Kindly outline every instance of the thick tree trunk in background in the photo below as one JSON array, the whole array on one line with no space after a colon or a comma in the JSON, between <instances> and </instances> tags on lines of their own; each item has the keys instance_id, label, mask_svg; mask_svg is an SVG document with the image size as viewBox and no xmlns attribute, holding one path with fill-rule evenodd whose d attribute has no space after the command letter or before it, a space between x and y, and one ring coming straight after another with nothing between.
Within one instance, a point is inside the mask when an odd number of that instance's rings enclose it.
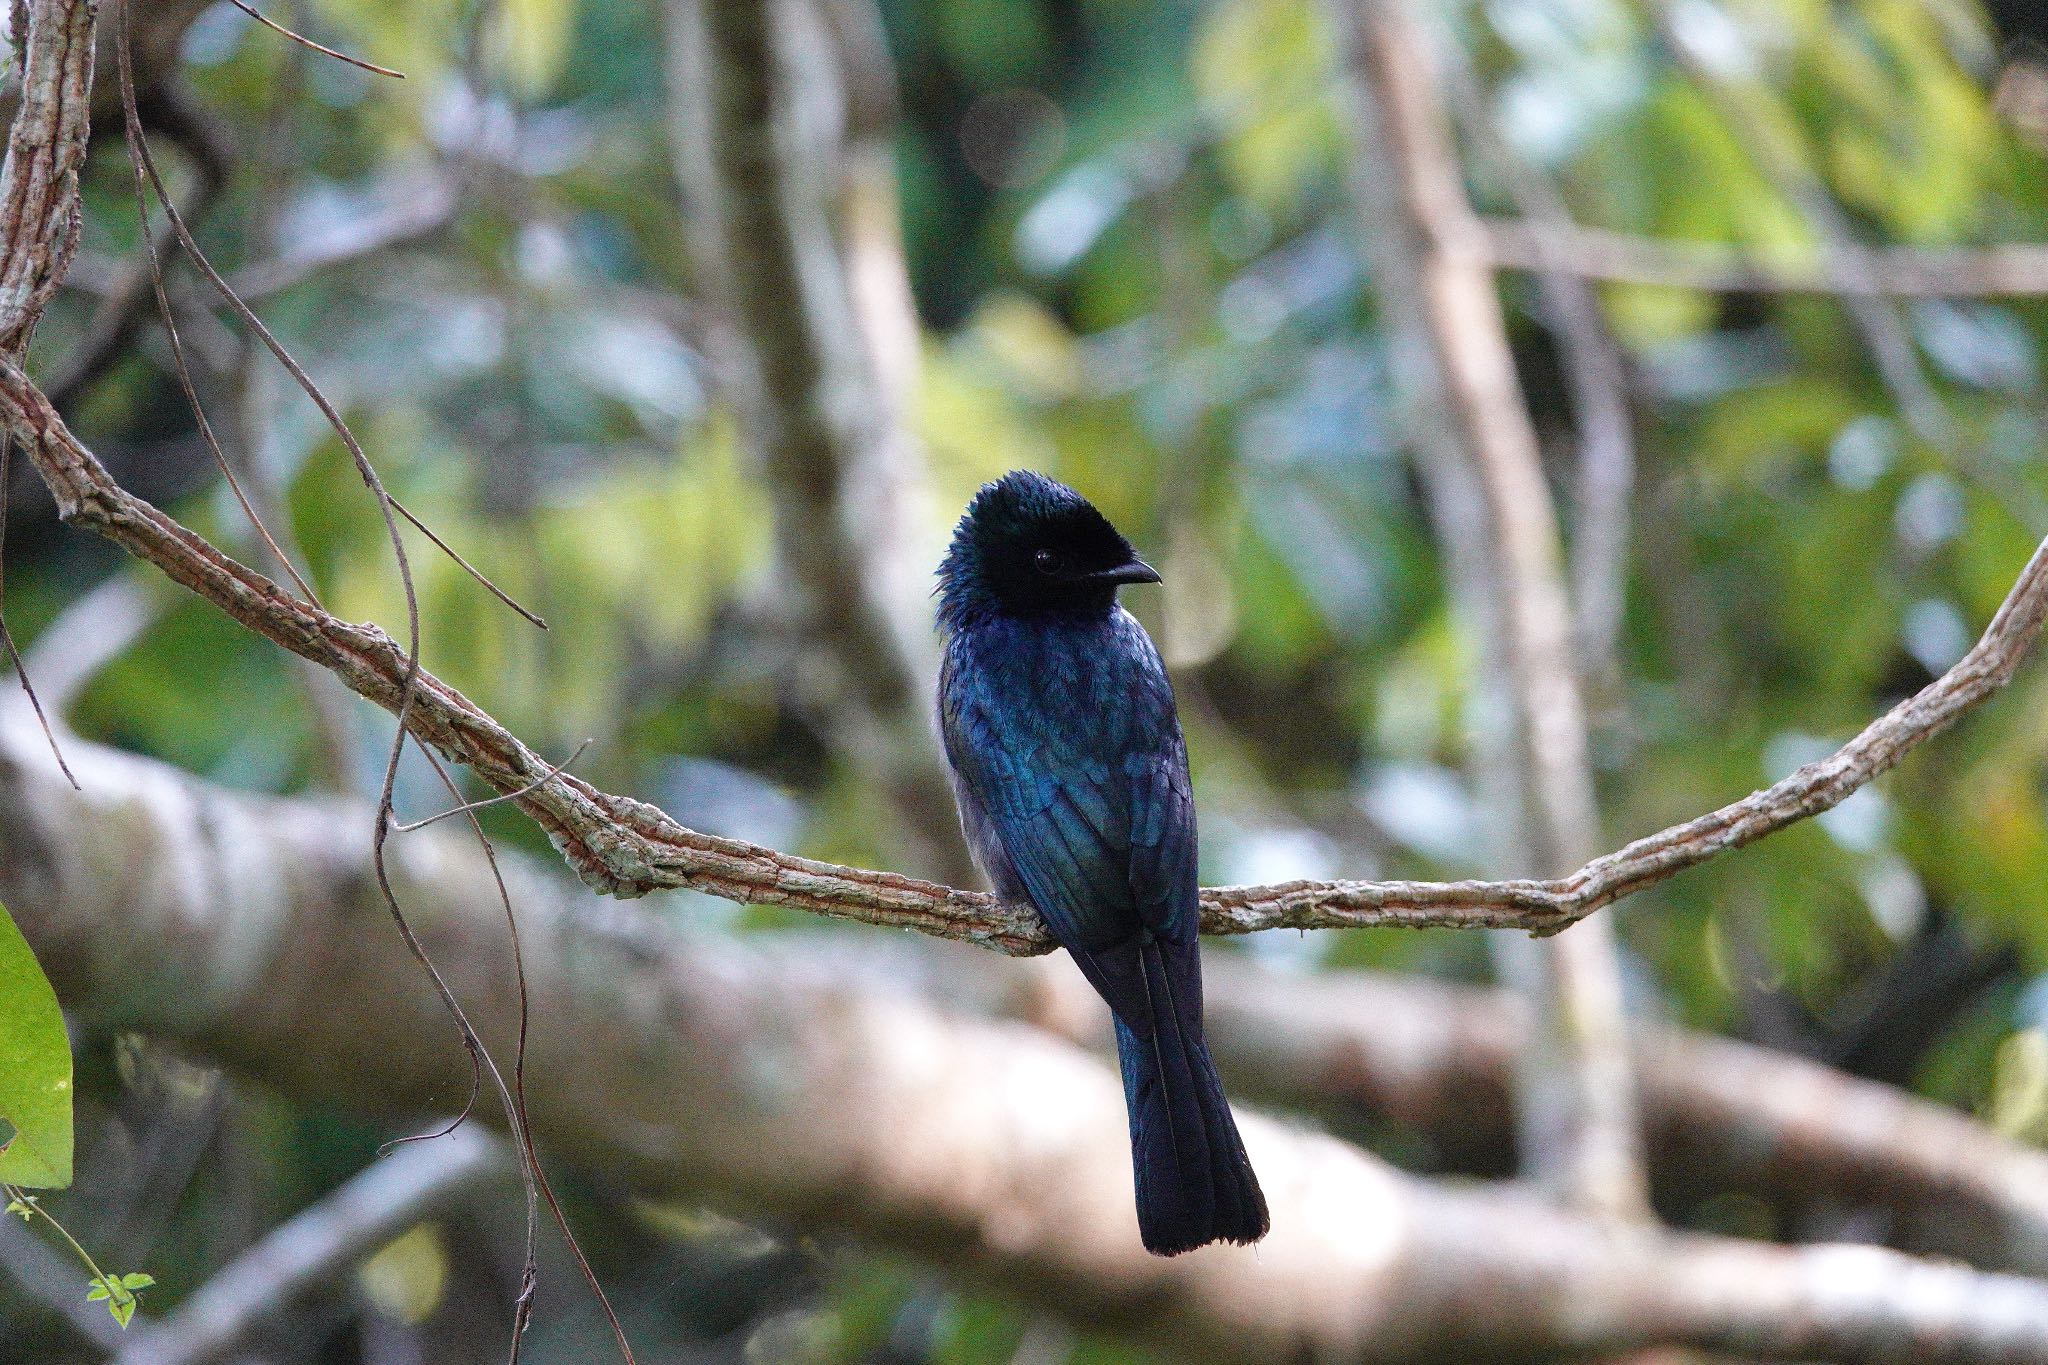
<instances>
[{"instance_id":1,"label":"thick tree trunk in background","mask_svg":"<svg viewBox=\"0 0 2048 1365\"><path fill-rule=\"evenodd\" d=\"M522 921L536 1027L528 1072L535 1130L559 1156L600 1168L648 1196L695 1196L900 1248L1072 1318L1211 1361L1513 1359L1666 1341L1812 1359L2026 1360L2048 1358L2048 1286L1922 1263L1872 1248L1786 1248L1647 1232L1615 1232L1510 1191L1441 1188L1403 1176L1343 1144L1248 1115L1245 1134L1274 1206L1275 1233L1259 1246L1153 1259L1136 1242L1120 1086L1106 1066L1034 1029L947 1014L899 989L878 989L835 959L665 930L654 915L588 896L509 856L506 868ZM299 1097L388 1113L454 1108L468 1088L462 1054L438 1005L398 943L366 874L367 808L226 793L160 764L73 740L68 748L84 791L57 777L31 721L10 704L0 725L0 891L86 1029L134 1029L176 1042ZM416 927L489 1037L505 1038L513 998L503 924L479 851L458 833L434 829L393 841L393 873Z\"/></svg>"},{"instance_id":2,"label":"thick tree trunk in background","mask_svg":"<svg viewBox=\"0 0 2048 1365\"><path fill-rule=\"evenodd\" d=\"M835 0L828 14L808 0L667 0L672 139L693 282L709 306L703 343L746 443L760 462L774 499L782 572L774 588L803 647L785 674L843 760L878 779L931 874L956 882L973 882L930 717L938 654L928 600L941 545L912 420L919 337L901 246L891 145L890 77L870 0Z\"/></svg>"},{"instance_id":3,"label":"thick tree trunk in background","mask_svg":"<svg viewBox=\"0 0 2048 1365\"><path fill-rule=\"evenodd\" d=\"M1887 1242L1996 1269L2048 1277L2048 1153L1999 1136L1964 1114L1884 1085L1743 1042L1643 1025L1632 1031L1631 1054L1653 1186L1684 1204L1732 1190L1794 1209L1816 1206L1880 1211ZM1528 1028L1526 1008L1512 995L1415 978L1345 974L1280 982L1238 960L1218 959L1207 974L1210 1040L1234 1092L1248 1099L1314 1110L1333 1104L1369 1120L1416 1130L1453 1169L1499 1171L1510 1165L1514 1142L1511 1081Z\"/></svg>"}]
</instances>

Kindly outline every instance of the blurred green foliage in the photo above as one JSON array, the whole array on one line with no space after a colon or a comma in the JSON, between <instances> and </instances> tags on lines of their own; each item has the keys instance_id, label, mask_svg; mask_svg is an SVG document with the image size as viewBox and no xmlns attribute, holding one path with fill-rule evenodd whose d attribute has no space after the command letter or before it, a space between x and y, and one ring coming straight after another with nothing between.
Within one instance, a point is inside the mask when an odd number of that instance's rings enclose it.
<instances>
[{"instance_id":1,"label":"blurred green foliage","mask_svg":"<svg viewBox=\"0 0 2048 1365\"><path fill-rule=\"evenodd\" d=\"M898 147L910 265L927 330L916 424L948 514L987 476L1031 464L1079 484L1167 567L1168 592L1137 604L1176 667L1203 810L1208 881L1498 870L1471 797L1461 723L1472 661L1447 613L1439 549L1402 451L1330 82L1335 43L1312 0L883 0L904 106ZM189 35L189 79L250 159L269 136L277 183L238 173L200 236L232 268L332 233L431 174L458 178L463 200L444 231L315 275L263 310L346 411L398 496L552 625L537 635L415 538L428 664L550 755L598 737L578 771L701 825L820 855L894 860L863 793L791 705L793 663L756 626L775 586L767 496L696 350L667 144L657 7L620 0L505 0L466 84L467 7L444 0L308 0L313 35L408 72L394 83L289 50L223 4ZM1640 453L1622 654L1595 692L1601 802L1615 843L1738 797L1828 749L1957 658L2048 526L2041 401L2048 308L2036 301L1921 301L1895 307L1948 428L1916 432L1839 302L1611 285L1599 300L1625 351ZM1903 1080L2039 1136L2048 959L2048 700L2037 668L1997 704L1828 817L1654 889L1616 911L1643 1012L1759 1036L1790 1013L1810 1051L1844 1047L1888 968L1937 936L2002 967L1982 990L1928 1007L1934 1033L1893 1063ZM1779 158L1828 192L1868 240L1929 245L2041 240L2048 223L2043 156L1992 107L2000 44L1968 0L1687 0L1676 9ZM1588 224L1649 235L1818 252L1822 238L1633 0L1494 0L1441 7L1441 32L1476 72L1481 119ZM199 605L167 598L160 619L74 706L76 727L236 785L299 791L326 779L303 679L277 652ZM282 488L314 579L332 609L399 630L404 612L378 517L338 444L275 380L242 404L232 338L195 325L208 403ZM882 1360L913 1319L926 1360L1008 1361L1033 1325L897 1267L855 1262L828 1295L840 1355ZM77 405L80 434L147 467L200 469L160 343L152 339ZM1483 973L1477 935L1375 933L1235 944L1281 963ZM8 611L29 635L116 564L104 548L31 525L11 544ZM1535 289L1503 280L1528 395L1570 513L1573 416ZM341 1178L364 1138L313 1122L265 1130L278 1191L301 1197ZM94 259L131 254L136 240L126 169L111 150L94 161L85 242ZM160 492L187 521L248 550L234 510L201 471ZM214 1249L184 1220L151 1260L172 1303ZM388 721L347 708L346 759L359 783L381 766ZM1512 214L1511 178L1477 139L1466 160L1480 207ZM91 299L64 297L36 342L46 368L79 340ZM401 807L439 808L432 776L408 765ZM516 814L491 811L494 833L545 849Z\"/></svg>"}]
</instances>

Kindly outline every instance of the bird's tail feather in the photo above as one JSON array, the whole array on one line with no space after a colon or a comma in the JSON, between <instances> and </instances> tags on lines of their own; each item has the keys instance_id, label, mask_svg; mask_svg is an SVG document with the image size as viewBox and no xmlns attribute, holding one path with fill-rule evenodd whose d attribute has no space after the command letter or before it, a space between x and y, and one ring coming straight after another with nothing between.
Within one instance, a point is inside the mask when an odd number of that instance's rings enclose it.
<instances>
[{"instance_id":1,"label":"bird's tail feather","mask_svg":"<svg viewBox=\"0 0 2048 1365\"><path fill-rule=\"evenodd\" d=\"M1248 1244L1267 1233L1268 1210L1203 1038L1198 964L1195 947L1153 939L1137 947L1150 1017L1132 1025L1117 1019L1116 1037L1130 1120L1138 1216L1143 1243L1153 1253L1171 1256L1217 1240Z\"/></svg>"}]
</instances>

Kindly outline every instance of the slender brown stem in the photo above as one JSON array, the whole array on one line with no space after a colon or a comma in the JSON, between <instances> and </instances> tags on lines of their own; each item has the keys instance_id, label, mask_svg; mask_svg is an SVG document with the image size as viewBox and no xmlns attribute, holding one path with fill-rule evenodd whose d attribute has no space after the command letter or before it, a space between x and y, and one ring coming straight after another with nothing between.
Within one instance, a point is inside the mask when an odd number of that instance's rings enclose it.
<instances>
[{"instance_id":1,"label":"slender brown stem","mask_svg":"<svg viewBox=\"0 0 2048 1365\"><path fill-rule=\"evenodd\" d=\"M270 19L244 0L230 0L236 8L265 27L308 49L374 74L400 79L404 79L405 73L357 58L324 45Z\"/></svg>"}]
</instances>

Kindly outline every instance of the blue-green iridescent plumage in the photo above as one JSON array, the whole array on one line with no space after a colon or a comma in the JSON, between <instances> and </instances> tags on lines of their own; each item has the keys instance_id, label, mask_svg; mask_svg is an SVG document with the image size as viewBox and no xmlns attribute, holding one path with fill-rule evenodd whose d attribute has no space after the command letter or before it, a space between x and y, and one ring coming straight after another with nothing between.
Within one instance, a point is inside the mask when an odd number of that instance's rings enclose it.
<instances>
[{"instance_id":1,"label":"blue-green iridescent plumage","mask_svg":"<svg viewBox=\"0 0 2048 1365\"><path fill-rule=\"evenodd\" d=\"M999 894L1032 903L1112 1009L1130 1117L1140 1230L1149 1249L1169 1255L1215 1240L1252 1241L1268 1227L1264 1202L1202 1039L1195 817L1184 744L1165 667L1141 625L1114 601L1118 585L1157 579L1101 514L1070 488L1023 470L984 487L969 506L940 571L940 624L947 638L939 698L942 731L968 840Z\"/></svg>"}]
</instances>

